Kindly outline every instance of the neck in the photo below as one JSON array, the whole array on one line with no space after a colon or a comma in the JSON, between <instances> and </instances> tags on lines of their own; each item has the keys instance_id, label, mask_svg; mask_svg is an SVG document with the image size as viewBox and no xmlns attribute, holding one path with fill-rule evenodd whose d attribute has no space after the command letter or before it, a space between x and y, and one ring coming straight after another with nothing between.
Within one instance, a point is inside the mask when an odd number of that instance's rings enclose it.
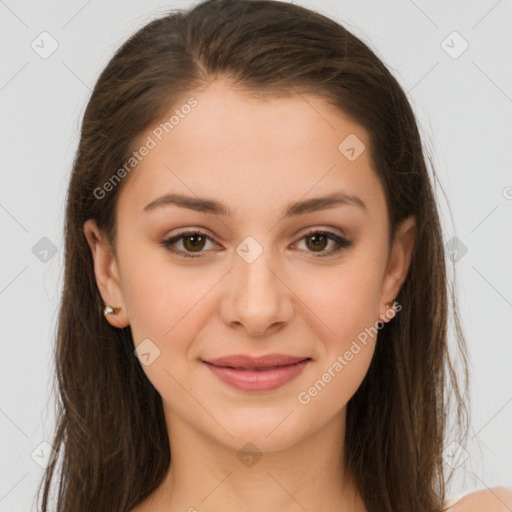
<instances>
[{"instance_id":1,"label":"neck","mask_svg":"<svg viewBox=\"0 0 512 512\"><path fill-rule=\"evenodd\" d=\"M358 491L349 483L343 464L343 444L345 429L345 408L319 430L295 443L274 451L238 451L198 432L167 410L166 415L172 458L168 473L156 491L144 503L148 508L137 507L132 512L152 511L157 512L197 512L221 511L273 512L334 511L366 512Z\"/></svg>"}]
</instances>

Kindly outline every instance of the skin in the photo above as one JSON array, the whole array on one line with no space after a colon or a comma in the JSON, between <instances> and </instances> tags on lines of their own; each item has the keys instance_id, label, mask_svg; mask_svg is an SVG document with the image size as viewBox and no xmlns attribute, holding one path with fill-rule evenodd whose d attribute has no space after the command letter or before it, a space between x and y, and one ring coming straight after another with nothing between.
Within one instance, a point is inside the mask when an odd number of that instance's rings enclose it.
<instances>
[{"instance_id":1,"label":"skin","mask_svg":"<svg viewBox=\"0 0 512 512\"><path fill-rule=\"evenodd\" d=\"M159 487L131 512L188 511L285 511L366 510L357 490L352 487L341 462L347 403L365 377L378 338L370 336L355 357L307 404L297 402L298 394L308 389L351 345L356 336L378 321L393 321L388 304L396 297L409 269L415 233L415 219L409 218L399 227L391 248L387 243L387 209L382 188L366 150L351 162L337 149L348 134L354 134L369 148L368 134L354 122L313 96L300 96L262 101L239 94L218 79L203 92L197 91L198 107L145 157L122 189L117 208L117 251L113 251L92 219L83 225L92 252L97 283L105 303L121 307L119 313L105 317L115 327L131 326L136 346L147 338L161 353L143 369L162 397L173 458L169 473ZM312 357L312 361L301 375L278 390L258 393L238 391L219 381L200 360L237 353L260 355L273 352ZM142 208L166 191L219 199L235 212L233 219L169 206L147 212ZM361 197L367 209L344 205L283 220L282 212L289 202L340 190ZM512 511L512 489L497 487L468 494L449 508L450 512ZM195 226L215 239L199 245L200 258L186 258L170 252L159 242ZM353 245L323 259L315 255L315 246L306 244L305 230L323 227L352 241ZM248 234L264 252L250 263L235 251ZM249 441L256 447L258 457L253 464L243 464L239 449ZM316 250L327 252L337 245L331 241ZM184 238L173 246L194 251L194 245L183 246Z\"/></svg>"},{"instance_id":2,"label":"skin","mask_svg":"<svg viewBox=\"0 0 512 512\"><path fill-rule=\"evenodd\" d=\"M512 509L512 489L504 487L494 487L477 491L466 495L447 509L450 512L479 512L483 511L500 512L510 512Z\"/></svg>"},{"instance_id":3,"label":"skin","mask_svg":"<svg viewBox=\"0 0 512 512\"><path fill-rule=\"evenodd\" d=\"M350 484L341 462L344 446L346 406L367 373L378 337L369 337L366 344L307 405L298 402L298 393L308 390L364 330L380 320L391 321L389 305L397 295L409 269L415 233L415 219L409 218L400 226L392 246L388 246L388 213L383 189L370 159L368 134L360 126L315 96L295 95L288 98L259 100L234 90L218 79L205 90L192 93L199 103L133 170L120 193L116 214L118 230L114 255L92 219L83 226L92 252L97 283L105 303L122 308L118 313L105 318L116 327L131 326L136 347L147 338L161 353L143 370L163 398L173 464L163 483L133 511L255 511L280 512L340 510L365 511L360 495ZM258 355L276 352L313 359L298 377L277 390L259 393L239 391L219 380L201 360L241 353ZM142 208L167 192L218 199L234 212L232 219L169 205L146 212ZM338 190L361 197L367 210L346 204L285 219L282 212L290 202L329 194ZM215 240L199 246L200 257L188 258L173 253L160 242L190 228L200 229ZM326 229L354 243L331 256L321 257L337 245L331 241L317 249L305 235L310 228ZM367 148L352 162L337 147L349 134L355 134ZM235 251L247 235L255 239L263 252L250 264ZM240 460L238 451L250 441L262 457L250 468ZM173 247L192 253L194 246L182 238Z\"/></svg>"}]
</instances>

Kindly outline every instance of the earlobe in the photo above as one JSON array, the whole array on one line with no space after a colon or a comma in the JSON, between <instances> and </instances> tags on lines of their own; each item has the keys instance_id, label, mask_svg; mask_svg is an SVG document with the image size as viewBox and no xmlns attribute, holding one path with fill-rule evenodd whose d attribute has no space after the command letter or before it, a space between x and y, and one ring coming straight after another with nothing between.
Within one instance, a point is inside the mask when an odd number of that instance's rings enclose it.
<instances>
[{"instance_id":1,"label":"earlobe","mask_svg":"<svg viewBox=\"0 0 512 512\"><path fill-rule=\"evenodd\" d=\"M106 314L105 318L112 326L120 328L126 327L129 323L122 291L120 277L117 260L106 238L93 219L89 219L84 224L84 232L90 248L92 256L96 283L104 303L97 305L102 312L107 305L113 308L120 308L114 313Z\"/></svg>"},{"instance_id":2,"label":"earlobe","mask_svg":"<svg viewBox=\"0 0 512 512\"><path fill-rule=\"evenodd\" d=\"M387 304L391 303L397 296L409 272L416 235L416 218L412 216L404 220L397 229L394 239L387 268L382 285L381 296L381 308L387 309Z\"/></svg>"}]
</instances>

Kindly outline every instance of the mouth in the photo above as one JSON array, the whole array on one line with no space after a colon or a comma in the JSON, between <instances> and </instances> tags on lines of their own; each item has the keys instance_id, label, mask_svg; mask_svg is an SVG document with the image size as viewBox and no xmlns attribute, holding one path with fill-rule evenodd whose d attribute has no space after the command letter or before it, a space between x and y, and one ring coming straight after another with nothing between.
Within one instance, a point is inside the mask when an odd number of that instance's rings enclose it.
<instances>
[{"instance_id":1,"label":"mouth","mask_svg":"<svg viewBox=\"0 0 512 512\"><path fill-rule=\"evenodd\" d=\"M202 361L204 362L219 367L225 367L240 370L261 370L274 369L283 366L291 365L312 358L306 357L289 356L282 354L270 354L256 357L240 354L238 354L219 358Z\"/></svg>"},{"instance_id":2,"label":"mouth","mask_svg":"<svg viewBox=\"0 0 512 512\"><path fill-rule=\"evenodd\" d=\"M271 391L280 388L297 377L312 360L311 358L294 357L279 355L273 355L260 358L252 358L245 356L232 356L214 360L202 361L220 380L239 390L255 392Z\"/></svg>"},{"instance_id":3,"label":"mouth","mask_svg":"<svg viewBox=\"0 0 512 512\"><path fill-rule=\"evenodd\" d=\"M244 368L240 367L224 366L218 366L216 367L223 368L228 368L236 370L245 371L254 371L258 372L272 370L280 368L282 368L285 366L292 366L300 363L294 363L291 365L280 365L265 367L254 367Z\"/></svg>"}]
</instances>

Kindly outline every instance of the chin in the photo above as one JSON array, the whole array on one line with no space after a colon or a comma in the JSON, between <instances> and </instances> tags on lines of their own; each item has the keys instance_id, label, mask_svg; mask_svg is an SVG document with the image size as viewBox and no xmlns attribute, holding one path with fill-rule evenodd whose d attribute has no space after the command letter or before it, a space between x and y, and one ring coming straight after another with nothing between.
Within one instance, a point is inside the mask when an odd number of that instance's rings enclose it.
<instances>
[{"instance_id":1,"label":"chin","mask_svg":"<svg viewBox=\"0 0 512 512\"><path fill-rule=\"evenodd\" d=\"M236 422L221 423L228 430L229 434L222 429L217 429L217 436L221 437L218 441L237 451L248 443L255 446L259 452L274 452L284 450L297 443L308 434L310 422L301 426L297 421L296 412L289 413L294 409L290 408L290 410L284 411L280 409L278 414L266 414L261 411L256 410L245 416L239 410ZM249 446L247 451L252 451Z\"/></svg>"}]
</instances>

